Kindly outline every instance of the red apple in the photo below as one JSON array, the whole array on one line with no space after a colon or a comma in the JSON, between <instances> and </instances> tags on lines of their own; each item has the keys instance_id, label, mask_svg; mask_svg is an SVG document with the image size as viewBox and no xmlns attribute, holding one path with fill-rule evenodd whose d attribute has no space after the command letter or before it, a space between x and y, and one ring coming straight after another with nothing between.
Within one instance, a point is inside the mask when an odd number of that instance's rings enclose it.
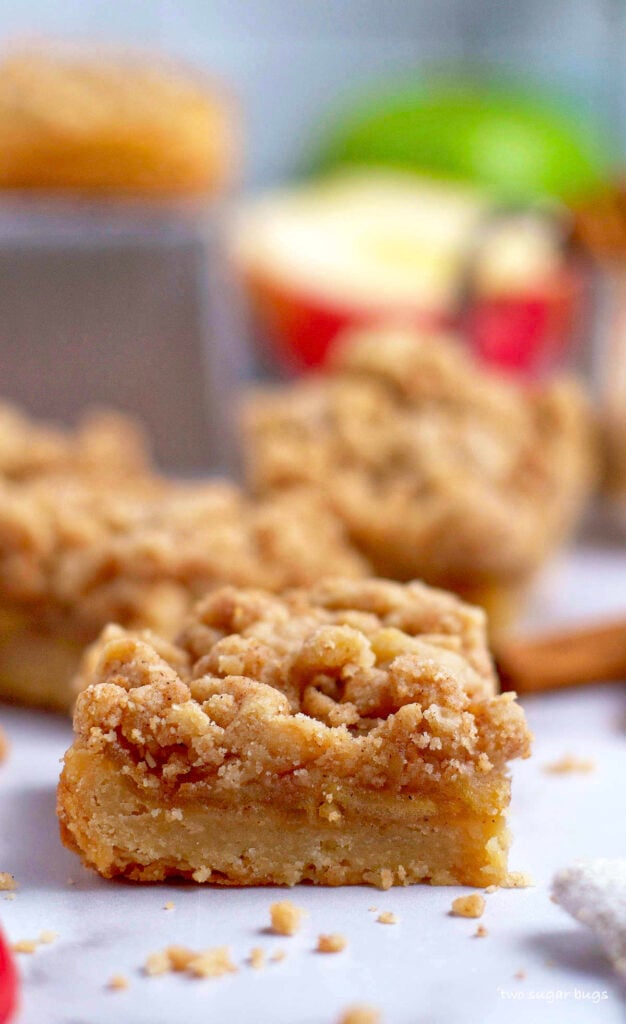
<instances>
[{"instance_id":1,"label":"red apple","mask_svg":"<svg viewBox=\"0 0 626 1024\"><path fill-rule=\"evenodd\" d=\"M345 328L384 321L404 322L421 328L461 329L480 357L509 370L533 372L561 349L571 322L574 288L551 221L536 213L499 222L486 195L475 190L391 172L361 172L278 192L250 204L241 214L236 231L235 254L260 326L283 367L301 371L321 364L334 340Z\"/></svg>"}]
</instances>

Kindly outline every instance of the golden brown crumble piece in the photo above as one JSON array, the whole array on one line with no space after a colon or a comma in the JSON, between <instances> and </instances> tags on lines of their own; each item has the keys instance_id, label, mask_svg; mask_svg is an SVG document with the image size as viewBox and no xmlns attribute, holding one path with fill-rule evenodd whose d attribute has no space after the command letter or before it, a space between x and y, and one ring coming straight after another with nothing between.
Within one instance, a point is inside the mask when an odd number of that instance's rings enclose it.
<instances>
[{"instance_id":1,"label":"golden brown crumble piece","mask_svg":"<svg viewBox=\"0 0 626 1024\"><path fill-rule=\"evenodd\" d=\"M501 883L504 887L511 888L526 888L534 885L533 877L527 872L515 871L507 872L506 879Z\"/></svg>"},{"instance_id":2,"label":"golden brown crumble piece","mask_svg":"<svg viewBox=\"0 0 626 1024\"><path fill-rule=\"evenodd\" d=\"M47 944L51 944L56 941L58 937L58 933L53 930L48 929L41 932L38 939L39 943Z\"/></svg>"},{"instance_id":3,"label":"golden brown crumble piece","mask_svg":"<svg viewBox=\"0 0 626 1024\"><path fill-rule=\"evenodd\" d=\"M171 911L175 909L175 905L173 901L167 901L164 905L163 909L167 911Z\"/></svg>"},{"instance_id":4,"label":"golden brown crumble piece","mask_svg":"<svg viewBox=\"0 0 626 1024\"><path fill-rule=\"evenodd\" d=\"M376 920L379 923L391 925L398 923L399 919L395 913L390 911L383 911L378 915Z\"/></svg>"},{"instance_id":5,"label":"golden brown crumble piece","mask_svg":"<svg viewBox=\"0 0 626 1024\"><path fill-rule=\"evenodd\" d=\"M487 928L482 924L477 927L474 937L487 937L489 933Z\"/></svg>"},{"instance_id":6,"label":"golden brown crumble piece","mask_svg":"<svg viewBox=\"0 0 626 1024\"><path fill-rule=\"evenodd\" d=\"M264 968L266 963L265 952L261 947L255 947L251 950L249 958L250 964L254 969L260 969Z\"/></svg>"},{"instance_id":7,"label":"golden brown crumble piece","mask_svg":"<svg viewBox=\"0 0 626 1024\"><path fill-rule=\"evenodd\" d=\"M169 972L172 968L170 958L166 950L152 952L146 959L144 966L144 973L149 976L158 976Z\"/></svg>"},{"instance_id":8,"label":"golden brown crumble piece","mask_svg":"<svg viewBox=\"0 0 626 1024\"><path fill-rule=\"evenodd\" d=\"M19 886L14 876L7 872L0 872L0 891L4 891L6 892L14 890Z\"/></svg>"},{"instance_id":9,"label":"golden brown crumble piece","mask_svg":"<svg viewBox=\"0 0 626 1024\"><path fill-rule=\"evenodd\" d=\"M114 991L121 991L129 988L129 982L127 977L117 973L110 978L107 984L107 988Z\"/></svg>"},{"instance_id":10,"label":"golden brown crumble piece","mask_svg":"<svg viewBox=\"0 0 626 1024\"><path fill-rule=\"evenodd\" d=\"M499 604L518 595L548 552L573 529L597 475L592 412L577 385L566 380L529 388L497 375L472 359L465 347L446 338L399 328L372 328L349 333L334 350L330 367L288 386L250 397L245 413L249 481L259 494L306 486L321 494L344 522L355 544L367 555L378 575L400 579L421 578L432 584L456 589L465 596Z\"/></svg>"},{"instance_id":11,"label":"golden brown crumble piece","mask_svg":"<svg viewBox=\"0 0 626 1024\"><path fill-rule=\"evenodd\" d=\"M38 945L37 940L31 939L22 939L12 944L11 948L13 952L21 954L32 954L36 952Z\"/></svg>"},{"instance_id":12,"label":"golden brown crumble piece","mask_svg":"<svg viewBox=\"0 0 626 1024\"><path fill-rule=\"evenodd\" d=\"M295 905L290 901L280 901L271 905L270 910L271 928L277 934L288 936L292 936L299 930L305 911Z\"/></svg>"},{"instance_id":13,"label":"golden brown crumble piece","mask_svg":"<svg viewBox=\"0 0 626 1024\"><path fill-rule=\"evenodd\" d=\"M172 945L163 950L152 953L147 957L144 967L144 972L150 976L156 976L171 972L186 973L194 977L203 978L213 978L237 971L237 967L232 963L229 947L215 947L198 952L182 946Z\"/></svg>"},{"instance_id":14,"label":"golden brown crumble piece","mask_svg":"<svg viewBox=\"0 0 626 1024\"><path fill-rule=\"evenodd\" d=\"M224 587L202 599L174 645L149 633L136 634L111 626L86 662L82 681L89 686L77 701L74 745L66 755L58 802L63 839L104 875L154 881L177 875L215 884L294 884L305 879L324 884L366 883L385 887L419 881L484 886L505 881L508 834L504 817L511 796L507 765L512 758L529 756L530 734L513 694L499 695L485 637L484 613L424 584L342 578L279 594Z\"/></svg>"},{"instance_id":15,"label":"golden brown crumble piece","mask_svg":"<svg viewBox=\"0 0 626 1024\"><path fill-rule=\"evenodd\" d=\"M198 978L217 978L229 973L236 973L238 969L231 959L229 948L225 946L209 949L195 956L187 965L187 972Z\"/></svg>"},{"instance_id":16,"label":"golden brown crumble piece","mask_svg":"<svg viewBox=\"0 0 626 1024\"><path fill-rule=\"evenodd\" d=\"M346 1008L341 1015L337 1024L380 1024L382 1018L380 1012L376 1008L362 1004L356 1004L356 1005Z\"/></svg>"},{"instance_id":17,"label":"golden brown crumble piece","mask_svg":"<svg viewBox=\"0 0 626 1024\"><path fill-rule=\"evenodd\" d=\"M485 908L485 898L480 894L474 893L469 895L455 898L452 903L451 912L454 916L473 918L478 918L482 916Z\"/></svg>"},{"instance_id":18,"label":"golden brown crumble piece","mask_svg":"<svg viewBox=\"0 0 626 1024\"><path fill-rule=\"evenodd\" d=\"M316 948L318 952L327 953L335 953L343 951L347 946L347 940L342 934L336 933L319 935Z\"/></svg>"},{"instance_id":19,"label":"golden brown crumble piece","mask_svg":"<svg viewBox=\"0 0 626 1024\"><path fill-rule=\"evenodd\" d=\"M278 949L271 955L270 959L274 962L282 962L286 957L286 951L282 950L283 949Z\"/></svg>"},{"instance_id":20,"label":"golden brown crumble piece","mask_svg":"<svg viewBox=\"0 0 626 1024\"><path fill-rule=\"evenodd\" d=\"M596 766L593 760L582 758L569 754L565 754L560 758L544 765L544 772L551 774L589 773L594 770Z\"/></svg>"}]
</instances>

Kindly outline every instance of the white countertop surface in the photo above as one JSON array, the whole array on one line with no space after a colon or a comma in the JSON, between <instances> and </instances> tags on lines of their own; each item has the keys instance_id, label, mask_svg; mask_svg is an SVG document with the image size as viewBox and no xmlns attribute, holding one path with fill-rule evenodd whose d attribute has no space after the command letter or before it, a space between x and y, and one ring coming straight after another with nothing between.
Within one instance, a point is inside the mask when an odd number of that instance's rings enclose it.
<instances>
[{"instance_id":1,"label":"white countertop surface","mask_svg":"<svg viewBox=\"0 0 626 1024\"><path fill-rule=\"evenodd\" d=\"M514 768L512 868L532 872L535 887L491 893L482 922L490 932L486 938L473 938L477 921L449 917L450 902L464 889L418 886L381 892L370 888L319 889L303 885L291 891L265 889L223 890L188 885L146 886L106 882L81 867L77 858L60 846L54 809L58 761L71 739L71 726L60 718L6 707L0 709L0 722L11 740L11 754L0 770L0 869L15 874L20 886L15 900L0 896L0 922L11 941L37 937L43 929L58 931L58 940L18 959L24 984L20 1024L210 1024L335 1024L346 1005L363 1002L380 1008L383 1024L579 1024L616 1024L626 1017L626 988L617 981L594 937L549 901L549 883L554 871L579 857L626 857L626 700L623 686L606 685L525 700L535 738L534 757ZM547 625L626 610L626 544L622 549L587 546L549 572L536 596L528 619ZM147 978L140 971L147 954L175 942L199 949L229 944L239 972L217 980L194 980L182 975ZM271 902L287 896L310 914L298 935L285 939L266 933ZM588 774L548 775L543 767L566 753L594 760L596 768ZM336 956L314 953L318 933L335 931L345 934L349 948ZM254 971L245 961L252 947L286 951L286 959ZM128 977L129 989L111 993L105 984L114 973ZM398 925L378 924L372 906L398 914ZM176 909L163 909L171 899Z\"/></svg>"}]
</instances>

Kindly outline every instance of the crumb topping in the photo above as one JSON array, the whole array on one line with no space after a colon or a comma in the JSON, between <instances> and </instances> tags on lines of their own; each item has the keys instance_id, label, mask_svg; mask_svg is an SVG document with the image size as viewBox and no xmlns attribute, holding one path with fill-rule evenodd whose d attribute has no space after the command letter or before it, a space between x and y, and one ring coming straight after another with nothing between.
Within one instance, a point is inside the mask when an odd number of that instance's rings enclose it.
<instances>
[{"instance_id":1,"label":"crumb topping","mask_svg":"<svg viewBox=\"0 0 626 1024\"><path fill-rule=\"evenodd\" d=\"M257 503L246 500L236 487L224 481L193 484L176 483L153 477L119 489L83 479L56 477L15 484L0 476L0 575L3 593L30 615L35 609L40 626L88 643L107 622L157 629L170 636L178 629L193 599L224 583L278 590L295 585L306 585L326 575L329 564L347 576L364 575L366 563L350 548L339 521L318 501L296 493Z\"/></svg>"},{"instance_id":2,"label":"crumb topping","mask_svg":"<svg viewBox=\"0 0 626 1024\"><path fill-rule=\"evenodd\" d=\"M342 934L336 933L331 934L319 934L316 950L319 952L326 953L335 953L343 951L347 946L347 940Z\"/></svg>"},{"instance_id":3,"label":"crumb topping","mask_svg":"<svg viewBox=\"0 0 626 1024\"><path fill-rule=\"evenodd\" d=\"M451 912L454 916L473 918L477 918L481 917L485 909L485 898L480 894L474 893L469 895L455 898L452 903Z\"/></svg>"},{"instance_id":4,"label":"crumb topping","mask_svg":"<svg viewBox=\"0 0 626 1024\"><path fill-rule=\"evenodd\" d=\"M0 891L4 891L6 892L15 890L17 888L18 884L14 876L7 872L0 872Z\"/></svg>"},{"instance_id":5,"label":"crumb topping","mask_svg":"<svg viewBox=\"0 0 626 1024\"><path fill-rule=\"evenodd\" d=\"M566 380L535 389L523 388L477 365L464 348L447 338L429 336L402 329L369 329L350 333L336 349L330 370L277 391L250 397L245 413L250 481L260 493L306 485L322 493L345 522L354 541L370 557L378 574L403 579L420 576L436 584L463 582L465 574L514 578L533 569L566 529L570 529L588 493L594 476L591 414L575 383Z\"/></svg>"},{"instance_id":6,"label":"crumb topping","mask_svg":"<svg viewBox=\"0 0 626 1024\"><path fill-rule=\"evenodd\" d=\"M482 924L477 927L475 934L474 932L475 937L487 937L489 933L487 928Z\"/></svg>"},{"instance_id":7,"label":"crumb topping","mask_svg":"<svg viewBox=\"0 0 626 1024\"><path fill-rule=\"evenodd\" d=\"M271 905L270 910L271 928L277 934L285 936L293 936L299 929L305 912L290 901L286 900L275 903Z\"/></svg>"},{"instance_id":8,"label":"crumb topping","mask_svg":"<svg viewBox=\"0 0 626 1024\"><path fill-rule=\"evenodd\" d=\"M212 793L238 793L243 784L275 785L278 777L286 799L332 778L375 789L424 790L446 781L464 791L469 781L488 784L492 772L501 772L511 758L528 756L530 737L522 711L511 694L496 695L493 670L485 640L483 613L419 583L403 585L377 580L329 579L307 590L293 590L280 595L223 587L200 602L175 646L148 633L133 634L111 626L86 660L81 685L91 684L78 700L74 727L82 742L113 754L140 786L158 785L184 799L185 784L210 783ZM330 817L334 802L332 787L322 794L318 814ZM383 889L393 884L393 873L384 868L379 881Z\"/></svg>"}]
</instances>

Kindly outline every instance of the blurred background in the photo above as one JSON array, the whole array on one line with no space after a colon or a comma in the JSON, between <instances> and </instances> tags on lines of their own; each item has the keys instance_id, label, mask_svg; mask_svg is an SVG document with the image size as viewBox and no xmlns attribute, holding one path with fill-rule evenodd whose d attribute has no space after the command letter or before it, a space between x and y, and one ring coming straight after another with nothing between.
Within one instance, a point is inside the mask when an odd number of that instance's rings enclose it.
<instances>
[{"instance_id":1,"label":"blurred background","mask_svg":"<svg viewBox=\"0 0 626 1024\"><path fill-rule=\"evenodd\" d=\"M71 88L47 89L37 71L0 73L0 136L6 137L0 171L0 351L3 394L34 414L72 421L86 404L108 403L146 419L162 464L183 473L234 468L233 392L246 379L306 372L321 366L342 329L374 319L404 319L421 328L456 330L485 362L524 378L537 379L572 366L585 374L598 402L613 465L623 461L626 396L624 343L626 212L622 189L626 144L626 6L619 0L343 0L146 0L137 3L5 0L0 23L6 53L77 47L86 66L118 51L128 64L168 62L225 109L216 151L229 149L218 176L186 182L164 172L158 184L107 172L96 112L106 106L169 156L187 144L173 104L161 124L147 105L131 116L133 88L114 96L107 83L75 79ZM122 168L131 149L130 132L113 146L109 123L106 144ZM13 144L21 173L8 165ZM58 154L71 135L72 157Z\"/></svg>"}]
</instances>

